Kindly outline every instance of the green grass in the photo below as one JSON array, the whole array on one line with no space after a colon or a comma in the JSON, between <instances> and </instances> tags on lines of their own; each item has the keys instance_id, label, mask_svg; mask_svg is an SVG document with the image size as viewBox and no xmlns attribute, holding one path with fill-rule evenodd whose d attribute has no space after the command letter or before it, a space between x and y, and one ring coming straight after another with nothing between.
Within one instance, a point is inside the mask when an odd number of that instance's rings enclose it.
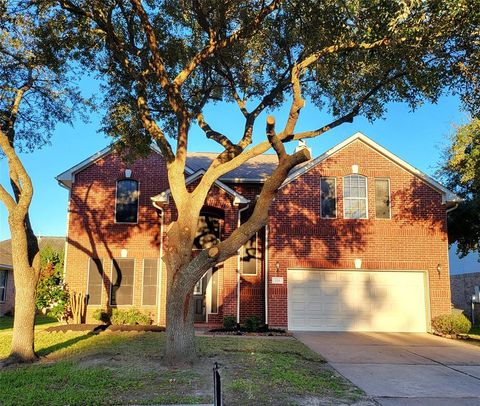
<instances>
[{"instance_id":1,"label":"green grass","mask_svg":"<svg viewBox=\"0 0 480 406\"><path fill-rule=\"evenodd\" d=\"M59 324L59 322L54 318L47 316L37 315L35 319L35 324L37 328L47 328L47 327ZM13 317L7 316L0 316L0 332L11 330L13 327Z\"/></svg>"},{"instance_id":2,"label":"green grass","mask_svg":"<svg viewBox=\"0 0 480 406\"><path fill-rule=\"evenodd\" d=\"M190 368L169 369L164 365L162 356L165 345L165 333L138 332L89 334L84 332L46 333L40 325L36 332L36 349L42 360L36 364L19 367L10 367L0 371L1 405L35 405L39 404L58 405L70 405L206 403L212 403L212 367L215 360L220 364L225 403L229 405L287 405L302 404L304 400L318 399L319 404L351 403L365 396L356 388L333 372L323 359L294 339L276 339L221 337L200 337L196 338L199 360ZM0 358L8 356L12 329L5 329L0 332Z\"/></svg>"}]
</instances>

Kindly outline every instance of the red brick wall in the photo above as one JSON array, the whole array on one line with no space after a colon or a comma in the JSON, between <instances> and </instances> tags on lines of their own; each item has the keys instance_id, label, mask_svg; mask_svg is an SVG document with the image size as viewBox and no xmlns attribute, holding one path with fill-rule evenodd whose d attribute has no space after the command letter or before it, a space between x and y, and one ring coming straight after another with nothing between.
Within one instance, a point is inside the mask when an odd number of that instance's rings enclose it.
<instances>
[{"instance_id":1,"label":"red brick wall","mask_svg":"<svg viewBox=\"0 0 480 406\"><path fill-rule=\"evenodd\" d=\"M281 189L270 210L269 234L269 325L287 327L287 268L354 269L354 258L361 258L363 270L423 270L428 272L431 317L450 311L450 287L447 250L446 213L441 203L441 195L423 182L362 142L357 140L330 157L302 176ZM350 175L354 164L359 166L359 174L368 177L368 220L343 219L343 176ZM337 219L320 219L320 176L332 176L337 178ZM392 219L375 219L374 181L375 177L388 177L390 181ZM282 285L272 285L272 276L282 276L286 282ZM438 263L442 268L441 274L436 271ZM278 261L278 272L275 266Z\"/></svg>"},{"instance_id":2,"label":"red brick wall","mask_svg":"<svg viewBox=\"0 0 480 406\"><path fill-rule=\"evenodd\" d=\"M127 249L127 258L135 258L135 273L134 306L151 315L156 321L156 306L141 306L142 294L143 258L159 258L160 227L158 214L149 199L167 188L165 164L160 155L152 153L146 158L140 159L131 164L124 164L117 154L113 153L102 158L75 175L75 180L72 186L70 195L66 266L66 278L69 288L74 291L85 292L87 287L89 257L94 257L104 259L104 289L102 295L102 309L107 307L109 298L112 258L120 258L122 249ZM132 169L131 178L138 181L140 190L138 224L115 224L115 201L116 181L122 179L126 168ZM101 306L89 306L88 317L93 310Z\"/></svg>"},{"instance_id":3,"label":"red brick wall","mask_svg":"<svg viewBox=\"0 0 480 406\"><path fill-rule=\"evenodd\" d=\"M149 198L168 189L165 164L160 155L153 153L147 158L141 159L132 164L126 164L113 152L76 174L70 195L66 263L66 279L70 290L86 293L88 276L88 265L90 256L104 259L104 289L102 295L102 306L88 306L87 319L91 320L91 313L98 308L106 309L109 305L109 299L112 258L120 258L122 249L128 250L127 258L135 258L134 306L151 315L153 320L165 325L166 281L166 271L161 272L160 316L157 320L157 306L141 306L142 292L143 258L158 258L160 254L160 219ZM116 181L123 178L126 167L132 170L131 178L139 181L140 195L138 224L115 224L115 195ZM222 323L224 315L236 315L237 297L237 255L223 262L219 270L218 314L209 315L208 323ZM227 238L237 225L237 207L232 204L233 198L222 189L214 186L207 197L205 204L223 211L222 238ZM164 209L165 232L169 223L176 218L176 212L172 201ZM191 190L196 183L189 186Z\"/></svg>"}]
</instances>

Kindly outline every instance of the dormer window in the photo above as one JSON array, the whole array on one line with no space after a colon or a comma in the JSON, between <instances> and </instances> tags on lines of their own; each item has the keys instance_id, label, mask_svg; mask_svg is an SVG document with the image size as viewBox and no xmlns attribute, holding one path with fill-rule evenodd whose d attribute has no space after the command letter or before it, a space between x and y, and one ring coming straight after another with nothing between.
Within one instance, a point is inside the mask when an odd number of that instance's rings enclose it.
<instances>
[{"instance_id":1,"label":"dormer window","mask_svg":"<svg viewBox=\"0 0 480 406\"><path fill-rule=\"evenodd\" d=\"M368 218L367 197L367 180L365 176L355 174L343 177L343 194L344 214L344 218L349 219L364 219Z\"/></svg>"},{"instance_id":2,"label":"dormer window","mask_svg":"<svg viewBox=\"0 0 480 406\"><path fill-rule=\"evenodd\" d=\"M139 186L137 181L132 179L124 179L117 181L116 196L116 204L115 219L116 223L137 223L138 219L138 210Z\"/></svg>"}]
</instances>

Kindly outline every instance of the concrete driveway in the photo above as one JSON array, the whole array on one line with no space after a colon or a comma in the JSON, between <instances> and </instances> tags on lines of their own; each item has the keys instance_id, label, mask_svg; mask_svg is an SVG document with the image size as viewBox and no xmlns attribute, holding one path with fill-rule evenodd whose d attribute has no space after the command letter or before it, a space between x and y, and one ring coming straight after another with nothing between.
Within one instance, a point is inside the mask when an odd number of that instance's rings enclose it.
<instances>
[{"instance_id":1,"label":"concrete driveway","mask_svg":"<svg viewBox=\"0 0 480 406\"><path fill-rule=\"evenodd\" d=\"M446 339L427 334L387 333L307 332L295 332L296 338L321 355L341 374L363 390L381 405L390 406L424 405L447 406L480 405L480 347L458 341Z\"/></svg>"}]
</instances>

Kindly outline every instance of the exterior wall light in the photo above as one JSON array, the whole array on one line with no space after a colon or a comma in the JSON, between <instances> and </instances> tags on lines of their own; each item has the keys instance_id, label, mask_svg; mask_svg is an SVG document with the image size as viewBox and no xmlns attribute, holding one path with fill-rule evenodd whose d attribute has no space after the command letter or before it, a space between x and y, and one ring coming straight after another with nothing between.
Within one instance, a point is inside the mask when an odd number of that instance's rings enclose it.
<instances>
[{"instance_id":1,"label":"exterior wall light","mask_svg":"<svg viewBox=\"0 0 480 406\"><path fill-rule=\"evenodd\" d=\"M125 169L125 176L126 178L130 178L132 174L132 170L130 169Z\"/></svg>"},{"instance_id":2,"label":"exterior wall light","mask_svg":"<svg viewBox=\"0 0 480 406\"><path fill-rule=\"evenodd\" d=\"M278 261L277 261L275 265L276 271L278 273L280 269L280 265Z\"/></svg>"},{"instance_id":3,"label":"exterior wall light","mask_svg":"<svg viewBox=\"0 0 480 406\"><path fill-rule=\"evenodd\" d=\"M438 264L436 270L437 268L437 272L440 274L442 272L442 268L441 264Z\"/></svg>"},{"instance_id":4,"label":"exterior wall light","mask_svg":"<svg viewBox=\"0 0 480 406\"><path fill-rule=\"evenodd\" d=\"M362 265L362 259L358 258L356 259L354 259L355 270L356 269L361 269Z\"/></svg>"},{"instance_id":5,"label":"exterior wall light","mask_svg":"<svg viewBox=\"0 0 480 406\"><path fill-rule=\"evenodd\" d=\"M128 250L126 249L122 249L120 254L122 258L126 258L128 254Z\"/></svg>"}]
</instances>

